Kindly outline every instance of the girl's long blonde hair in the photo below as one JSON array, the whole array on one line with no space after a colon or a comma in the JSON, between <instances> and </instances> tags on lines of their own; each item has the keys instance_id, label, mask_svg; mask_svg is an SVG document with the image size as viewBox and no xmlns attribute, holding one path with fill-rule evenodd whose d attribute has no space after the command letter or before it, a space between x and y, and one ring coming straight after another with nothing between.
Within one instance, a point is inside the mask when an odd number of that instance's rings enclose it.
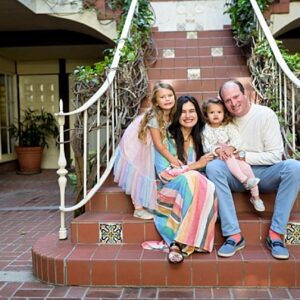
<instances>
[{"instance_id":1,"label":"girl's long blonde hair","mask_svg":"<svg viewBox=\"0 0 300 300\"><path fill-rule=\"evenodd\" d=\"M157 95L156 97L157 92L161 89L167 89L172 91L174 95L175 101L176 99L176 94L174 89L170 84L162 82L157 82L154 86L152 93L151 101L152 107L145 114L141 121L138 134L138 138L142 140L144 142L146 141L147 129L147 125L150 119L154 117L156 117L159 127L161 133L162 139L163 141L166 137L166 131L165 124L163 118L163 111L157 104ZM172 122L176 109L176 103L172 109L171 108L170 115L170 122Z\"/></svg>"}]
</instances>

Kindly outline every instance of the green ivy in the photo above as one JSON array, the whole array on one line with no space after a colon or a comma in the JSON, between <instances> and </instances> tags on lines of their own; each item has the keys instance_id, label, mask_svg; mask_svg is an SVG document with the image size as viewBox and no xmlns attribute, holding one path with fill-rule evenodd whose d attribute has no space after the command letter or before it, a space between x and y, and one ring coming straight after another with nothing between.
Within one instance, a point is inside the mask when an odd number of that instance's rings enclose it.
<instances>
[{"instance_id":1,"label":"green ivy","mask_svg":"<svg viewBox=\"0 0 300 300\"><path fill-rule=\"evenodd\" d=\"M138 8L134 15L133 22L131 29L131 35L126 39L125 44L122 50L120 60L120 65L130 62L135 62L138 58L138 51L144 48L149 40L151 33L151 29L154 22L154 15L149 0L138 0ZM105 50L103 59L91 66L79 66L74 70L75 81L89 83L92 85L98 85L102 82L101 76L105 74L105 72L111 65L115 51L115 48L111 48ZM120 10L121 14L117 29L117 35L118 37L115 41L117 44L123 28L131 2L131 0L108 0L107 4L113 11Z\"/></svg>"},{"instance_id":2,"label":"green ivy","mask_svg":"<svg viewBox=\"0 0 300 300\"><path fill-rule=\"evenodd\" d=\"M291 54L285 47L282 42L283 41L275 40L279 49L280 49L281 53L287 64L291 70L292 71L296 73L300 72L300 57L299 53ZM254 51L255 54L260 56L264 58L270 59L273 55L273 54L266 40L262 40L256 44Z\"/></svg>"},{"instance_id":3,"label":"green ivy","mask_svg":"<svg viewBox=\"0 0 300 300\"><path fill-rule=\"evenodd\" d=\"M251 4L249 0L230 0L225 3L226 8L225 13L229 14L231 21L231 26L235 37L243 46L247 46L251 45L253 35L256 36L255 24L254 19L254 12ZM261 10L261 11L265 11L274 0L257 0L257 3Z\"/></svg>"}]
</instances>

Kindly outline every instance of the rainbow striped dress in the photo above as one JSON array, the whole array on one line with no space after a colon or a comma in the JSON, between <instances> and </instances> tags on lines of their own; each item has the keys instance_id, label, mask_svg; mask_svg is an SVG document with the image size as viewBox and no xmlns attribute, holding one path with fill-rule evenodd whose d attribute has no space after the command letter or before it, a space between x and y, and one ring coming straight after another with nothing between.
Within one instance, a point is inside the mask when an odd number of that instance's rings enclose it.
<instances>
[{"instance_id":1,"label":"rainbow striped dress","mask_svg":"<svg viewBox=\"0 0 300 300\"><path fill-rule=\"evenodd\" d=\"M157 215L154 220L157 230L168 245L172 242L175 241L187 246L182 250L188 255L195 251L200 251L211 252L213 248L215 227L215 223L217 216L217 202L215 196L215 189L214 184L198 171L194 170L189 170L187 166L175 169L171 169L167 160L157 151L155 151L155 163L156 171L160 179L160 185L158 189L157 202ZM189 163L195 161L195 155L192 142L189 147L188 160ZM171 154L176 155L175 141L168 138L168 147Z\"/></svg>"}]
</instances>

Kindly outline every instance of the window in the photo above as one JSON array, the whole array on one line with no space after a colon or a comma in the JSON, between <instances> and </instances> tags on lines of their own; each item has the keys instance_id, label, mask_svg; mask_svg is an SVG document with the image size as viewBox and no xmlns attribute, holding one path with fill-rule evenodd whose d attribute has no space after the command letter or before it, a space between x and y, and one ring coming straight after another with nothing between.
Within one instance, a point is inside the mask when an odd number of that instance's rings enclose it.
<instances>
[{"instance_id":1,"label":"window","mask_svg":"<svg viewBox=\"0 0 300 300\"><path fill-rule=\"evenodd\" d=\"M13 119L13 77L10 75L0 74L0 160L4 154L12 154L12 142L9 133L9 127L11 123L12 125Z\"/></svg>"}]
</instances>

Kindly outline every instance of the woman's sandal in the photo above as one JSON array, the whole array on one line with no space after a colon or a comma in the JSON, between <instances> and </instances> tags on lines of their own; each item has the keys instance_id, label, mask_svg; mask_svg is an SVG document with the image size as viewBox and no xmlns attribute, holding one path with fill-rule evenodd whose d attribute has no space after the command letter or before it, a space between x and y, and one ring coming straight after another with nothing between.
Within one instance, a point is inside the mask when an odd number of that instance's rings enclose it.
<instances>
[{"instance_id":1,"label":"woman's sandal","mask_svg":"<svg viewBox=\"0 0 300 300\"><path fill-rule=\"evenodd\" d=\"M179 245L176 243L174 242L170 244L168 256L168 261L175 264L183 262L184 258L184 256Z\"/></svg>"}]
</instances>

